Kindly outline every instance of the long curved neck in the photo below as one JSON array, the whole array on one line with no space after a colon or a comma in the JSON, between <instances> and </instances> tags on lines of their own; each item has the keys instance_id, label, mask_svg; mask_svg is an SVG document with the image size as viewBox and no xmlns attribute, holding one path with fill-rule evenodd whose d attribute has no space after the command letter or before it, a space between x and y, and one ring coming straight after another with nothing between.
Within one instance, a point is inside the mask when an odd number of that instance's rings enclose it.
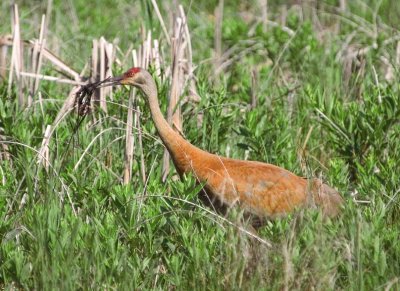
<instances>
[{"instance_id":1,"label":"long curved neck","mask_svg":"<svg viewBox=\"0 0 400 291\"><path fill-rule=\"evenodd\" d=\"M193 169L193 161L200 150L184 139L181 135L174 131L165 119L160 109L156 84L150 74L145 83L140 86L140 88L147 97L148 102L153 121L160 137L171 155L175 165L180 173L185 173Z\"/></svg>"}]
</instances>

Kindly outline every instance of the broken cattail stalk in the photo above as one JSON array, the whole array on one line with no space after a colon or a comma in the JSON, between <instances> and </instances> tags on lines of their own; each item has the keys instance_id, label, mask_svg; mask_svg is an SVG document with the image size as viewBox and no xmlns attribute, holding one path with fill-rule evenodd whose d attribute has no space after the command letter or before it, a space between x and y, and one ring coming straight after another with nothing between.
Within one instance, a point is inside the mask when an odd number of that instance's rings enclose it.
<instances>
[{"instance_id":1,"label":"broken cattail stalk","mask_svg":"<svg viewBox=\"0 0 400 291\"><path fill-rule=\"evenodd\" d=\"M111 43L106 42L105 49L106 65L104 78L108 77L112 77L112 68L114 60L114 45ZM112 101L113 99L113 92L112 87L105 87L105 95L109 97Z\"/></svg>"},{"instance_id":2,"label":"broken cattail stalk","mask_svg":"<svg viewBox=\"0 0 400 291\"><path fill-rule=\"evenodd\" d=\"M124 173L123 184L126 185L131 181L132 173L132 166L133 156L134 142L132 130L133 130L133 103L134 93L132 89L128 103L128 109L126 126L125 149L125 157L124 162L125 166L124 169Z\"/></svg>"},{"instance_id":3,"label":"broken cattail stalk","mask_svg":"<svg viewBox=\"0 0 400 291\"><path fill-rule=\"evenodd\" d=\"M101 36L99 43L99 73L98 80L102 80L105 76L105 39ZM104 92L105 88L99 88L99 100L100 108L105 112L107 112L107 106Z\"/></svg>"},{"instance_id":4,"label":"broken cattail stalk","mask_svg":"<svg viewBox=\"0 0 400 291\"><path fill-rule=\"evenodd\" d=\"M201 99L200 98L197 92L195 81L195 79L193 75L192 52L191 39L186 16L182 5L179 5L180 16L181 16L183 23L183 27L185 35L185 40L187 43L187 69L186 67L187 75L187 81L189 85L189 100L192 100L197 102Z\"/></svg>"},{"instance_id":5,"label":"broken cattail stalk","mask_svg":"<svg viewBox=\"0 0 400 291\"><path fill-rule=\"evenodd\" d=\"M32 73L37 73L36 71L38 58L37 57L39 48L38 41L36 39L33 47L31 50L31 69ZM33 98L34 82L37 78L33 79L29 79L28 82L29 86L28 105L29 106L31 105Z\"/></svg>"},{"instance_id":6,"label":"broken cattail stalk","mask_svg":"<svg viewBox=\"0 0 400 291\"><path fill-rule=\"evenodd\" d=\"M45 115L43 105L43 100L41 92L38 92L38 99L40 107L41 112L44 119Z\"/></svg>"},{"instance_id":7,"label":"broken cattail stalk","mask_svg":"<svg viewBox=\"0 0 400 291\"><path fill-rule=\"evenodd\" d=\"M91 65L91 75L90 82L94 83L95 82L99 79L98 72L98 62L99 64L98 57L98 50L99 44L97 39L94 39L92 42L92 46ZM99 100L98 91L95 91L94 94L94 98L91 99L91 105L89 106L94 107L95 105L95 100Z\"/></svg>"},{"instance_id":8,"label":"broken cattail stalk","mask_svg":"<svg viewBox=\"0 0 400 291\"><path fill-rule=\"evenodd\" d=\"M137 65L138 67L142 67L143 65L143 57L142 59L143 52L142 54L143 49L142 45L140 46L139 47L137 51L137 58L138 62Z\"/></svg>"},{"instance_id":9,"label":"broken cattail stalk","mask_svg":"<svg viewBox=\"0 0 400 291\"><path fill-rule=\"evenodd\" d=\"M52 52L43 46L42 50L42 54L44 58L51 62L52 64L65 73L70 76L75 80L77 81L81 79L81 78L80 74L67 65L58 57ZM25 41L24 44L29 46L32 47L34 46L34 41Z\"/></svg>"},{"instance_id":10,"label":"broken cattail stalk","mask_svg":"<svg viewBox=\"0 0 400 291\"><path fill-rule=\"evenodd\" d=\"M59 111L53 123L53 128L55 128L64 118L70 112L74 109L76 102L77 93L81 90L81 86L76 86L71 89L71 90L63 105Z\"/></svg>"},{"instance_id":11,"label":"broken cattail stalk","mask_svg":"<svg viewBox=\"0 0 400 291\"><path fill-rule=\"evenodd\" d=\"M38 159L37 163L40 164L42 164L46 170L47 171L48 171L49 165L49 144L51 135L51 131L52 129L51 125L47 125L42 142L41 148L39 149L38 154Z\"/></svg>"},{"instance_id":12,"label":"broken cattail stalk","mask_svg":"<svg viewBox=\"0 0 400 291\"><path fill-rule=\"evenodd\" d=\"M38 78L41 80L52 81L54 82L67 84L74 85L84 85L87 83L80 81L76 81L68 79L64 79L57 77L39 74L32 73L26 72L20 72L20 76L22 76L32 78Z\"/></svg>"},{"instance_id":13,"label":"broken cattail stalk","mask_svg":"<svg viewBox=\"0 0 400 291\"><path fill-rule=\"evenodd\" d=\"M171 85L170 100L168 110L168 118L175 130L182 133L182 125L180 109L180 103L179 101L181 93L183 80L182 78L183 76L181 62L183 58L183 41L184 41L182 33L182 20L179 16L176 20L175 34L172 40L172 44L171 48L172 54L172 76Z\"/></svg>"},{"instance_id":14,"label":"broken cattail stalk","mask_svg":"<svg viewBox=\"0 0 400 291\"><path fill-rule=\"evenodd\" d=\"M35 42L35 46L33 52L33 57L35 61L33 62L34 66L32 67L32 71L36 72L36 77L31 88L28 101L28 106L30 106L33 101L34 96L36 92L39 87L40 80L39 76L42 65L42 55L43 49L45 45L45 40L44 36L45 32L45 15L43 15L42 18L40 33L39 40ZM41 108L43 107L41 100L40 101L39 99Z\"/></svg>"},{"instance_id":15,"label":"broken cattail stalk","mask_svg":"<svg viewBox=\"0 0 400 291\"><path fill-rule=\"evenodd\" d=\"M155 70L157 76L160 77L161 77L161 63L159 49L159 44L157 39L156 39L152 42L154 42L153 54Z\"/></svg>"},{"instance_id":16,"label":"broken cattail stalk","mask_svg":"<svg viewBox=\"0 0 400 291\"><path fill-rule=\"evenodd\" d=\"M152 42L152 38L151 31L148 31L147 38L144 46L145 50L144 64L145 62L144 68L148 69L149 68L152 57L152 45L151 47Z\"/></svg>"},{"instance_id":17,"label":"broken cattail stalk","mask_svg":"<svg viewBox=\"0 0 400 291\"><path fill-rule=\"evenodd\" d=\"M140 117L141 111L140 113L139 106L136 106L136 110L138 118L137 119L138 136L139 150L140 151L141 173L143 183L145 183L147 178L146 177L146 171L144 155L142 137L141 124Z\"/></svg>"},{"instance_id":18,"label":"broken cattail stalk","mask_svg":"<svg viewBox=\"0 0 400 291\"><path fill-rule=\"evenodd\" d=\"M134 146L133 129L136 125L136 112L133 112L133 101L135 92L132 90L130 93L130 97L128 103L127 121L126 123L125 140L124 171L124 175L123 184L126 185L131 181L132 175L133 154L134 150ZM133 50L132 53L134 64L137 63L136 50ZM135 121L134 119L135 116Z\"/></svg>"},{"instance_id":19,"label":"broken cattail stalk","mask_svg":"<svg viewBox=\"0 0 400 291\"><path fill-rule=\"evenodd\" d=\"M139 62L137 52L136 50L132 50L132 57L134 66L137 66L135 65L139 66Z\"/></svg>"}]
</instances>

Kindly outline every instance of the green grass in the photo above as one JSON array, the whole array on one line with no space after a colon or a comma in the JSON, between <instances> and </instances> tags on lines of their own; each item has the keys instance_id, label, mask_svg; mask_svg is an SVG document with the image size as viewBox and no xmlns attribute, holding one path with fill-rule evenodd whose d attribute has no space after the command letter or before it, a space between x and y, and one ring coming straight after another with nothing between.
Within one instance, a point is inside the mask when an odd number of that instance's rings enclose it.
<instances>
[{"instance_id":1,"label":"green grass","mask_svg":"<svg viewBox=\"0 0 400 291\"><path fill-rule=\"evenodd\" d=\"M383 44L398 32L400 6L391 1L370 0L359 6L349 3L343 16L334 16L332 11L337 1L318 1L317 23L305 5L303 20L293 7L288 11L287 27L295 33L291 35L278 27L269 27L265 33L261 25L243 18L239 11L259 15L255 0L241 6L239 1L225 1L222 42L224 51L236 45L239 54L249 48L248 39L258 44L256 48L236 59L217 79L213 79L213 13L218 1L183 1L191 30L194 63L200 65L195 71L200 102L183 105L184 134L192 143L208 151L236 158L264 161L278 165L304 176L320 176L344 195L345 205L340 218L325 221L316 210L306 210L269 222L259 230L260 237L271 243L271 247L252 238L202 205L196 194L200 188L190 176L184 181L174 181L175 172L172 168L166 183L161 182L163 149L142 98L136 101L142 110L143 147L148 183L142 183L139 149L135 149L132 182L127 186L121 185L124 160L126 107L128 93L125 88L116 92L114 101L122 106L108 104L109 113L95 112L102 122L93 124L89 116L75 132L77 117L71 114L57 129L50 144L50 167L47 172L36 163L36 150L40 147L46 125L52 123L68 92L69 86L43 82L39 90L44 98L42 114L38 105L24 109L17 106L17 93L7 94L7 81L0 84L0 132L9 149L11 161L0 160L0 288L49 289L208 289L279 290L284 289L353 290L400 290L400 142L400 103L397 66L393 66L393 80L385 79L387 68L382 61L382 56L395 65L396 43ZM69 64L80 72L90 55L92 39L104 35L109 39L120 37L120 47L125 51L132 42L136 47L141 41L139 28L143 25L157 36L163 34L150 1L141 1L131 6L126 3L117 5L112 1L54 1L47 43ZM46 3L21 1L20 9L23 38L38 36L40 15L46 11ZM349 73L338 56L351 35L350 45L363 48L377 41L377 46L352 64ZM251 70L258 70L257 107L250 110ZM159 80L161 108L166 112L168 83ZM270 4L271 20L278 20L282 2ZM76 170L74 168L84 151L101 132ZM1 4L0 19L9 19L8 6ZM171 5L160 6L166 19ZM0 27L1 34L10 32L10 27L6 25ZM376 39L366 32L376 29ZM199 126L196 116L201 113L203 120ZM118 71L129 68L132 64L124 64ZM45 72L53 74L52 68L44 67Z\"/></svg>"}]
</instances>

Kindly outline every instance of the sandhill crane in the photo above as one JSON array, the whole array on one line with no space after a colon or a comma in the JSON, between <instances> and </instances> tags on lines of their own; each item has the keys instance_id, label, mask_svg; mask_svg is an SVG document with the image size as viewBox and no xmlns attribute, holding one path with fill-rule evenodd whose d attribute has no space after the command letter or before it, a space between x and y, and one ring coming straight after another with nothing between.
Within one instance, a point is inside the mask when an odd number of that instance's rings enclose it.
<instances>
[{"instance_id":1,"label":"sandhill crane","mask_svg":"<svg viewBox=\"0 0 400 291\"><path fill-rule=\"evenodd\" d=\"M144 94L150 109L151 115L159 135L170 154L180 176L191 172L200 183L204 184L204 192L213 205L231 207L237 204L246 212L262 218L266 217L271 218L287 214L298 208L315 205L322 209L323 213L328 216L333 216L337 215L343 202L342 198L338 192L318 179L306 179L298 176L280 167L270 164L254 161L247 161L228 158L209 153L196 147L182 137L179 133L175 132L164 118L159 106L157 87L153 77L144 69L135 67L126 71L122 76L106 79L102 86L121 85L128 85L136 87Z\"/></svg>"}]
</instances>

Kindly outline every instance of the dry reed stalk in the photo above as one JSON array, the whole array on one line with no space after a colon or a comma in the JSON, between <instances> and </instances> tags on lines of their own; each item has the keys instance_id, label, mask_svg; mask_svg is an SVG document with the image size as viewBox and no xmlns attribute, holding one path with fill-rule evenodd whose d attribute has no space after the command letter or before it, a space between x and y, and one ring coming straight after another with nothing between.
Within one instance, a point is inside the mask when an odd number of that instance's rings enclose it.
<instances>
[{"instance_id":1,"label":"dry reed stalk","mask_svg":"<svg viewBox=\"0 0 400 291\"><path fill-rule=\"evenodd\" d=\"M134 50L132 50L132 58L134 66L137 65L135 66L139 66L139 62L137 52L134 48Z\"/></svg>"},{"instance_id":2,"label":"dry reed stalk","mask_svg":"<svg viewBox=\"0 0 400 291\"><path fill-rule=\"evenodd\" d=\"M43 164L43 165L47 172L48 171L49 165L49 147L50 139L52 132L52 127L51 125L47 125L42 142L40 149L38 151L38 158L37 163L39 164Z\"/></svg>"},{"instance_id":3,"label":"dry reed stalk","mask_svg":"<svg viewBox=\"0 0 400 291\"><path fill-rule=\"evenodd\" d=\"M173 38L171 40L171 54L172 62L171 73L172 77L171 82L171 87L169 103L167 115L167 119L170 124L177 131L182 134L182 125L180 107L180 98L182 91L184 79L182 66L183 54L186 44L183 33L183 25L181 17L177 17L175 21ZM165 148L163 158L163 169L162 180L165 181L167 177L169 172L170 164L169 153Z\"/></svg>"},{"instance_id":4,"label":"dry reed stalk","mask_svg":"<svg viewBox=\"0 0 400 291\"><path fill-rule=\"evenodd\" d=\"M133 133L133 128L137 128L137 112L134 112L133 107L135 96L135 90L133 89L130 93L128 104L127 120L126 125L125 147L124 164L124 175L123 184L126 185L131 181L132 175L133 154L134 152L134 142L135 144ZM132 55L134 66L138 65L137 53L136 50L132 50Z\"/></svg>"},{"instance_id":5,"label":"dry reed stalk","mask_svg":"<svg viewBox=\"0 0 400 291\"><path fill-rule=\"evenodd\" d=\"M99 66L99 75L97 80L96 81L102 80L106 77L105 74L105 40L102 36L99 41L99 62L98 66ZM99 88L99 104L101 109L105 112L107 112L107 106L104 92L105 88Z\"/></svg>"},{"instance_id":6,"label":"dry reed stalk","mask_svg":"<svg viewBox=\"0 0 400 291\"><path fill-rule=\"evenodd\" d=\"M140 46L139 47L136 54L137 58L137 66L140 67L142 66L142 58L143 52L142 54L143 48L144 47Z\"/></svg>"},{"instance_id":7,"label":"dry reed stalk","mask_svg":"<svg viewBox=\"0 0 400 291\"><path fill-rule=\"evenodd\" d=\"M140 158L140 162L141 174L143 183L147 182L146 181L146 171L144 158L143 145L142 137L141 122L140 116L141 112L140 108L136 104L135 108L136 116L136 126L138 130L138 141ZM137 66L141 66L148 70L149 66L153 57L151 45L152 34L148 31L147 38L143 43L141 47L142 51L141 58L137 58ZM132 60L135 61L134 55Z\"/></svg>"},{"instance_id":8,"label":"dry reed stalk","mask_svg":"<svg viewBox=\"0 0 400 291\"><path fill-rule=\"evenodd\" d=\"M131 179L132 175L132 170L134 146L134 141L132 132L135 127L138 131L138 143L139 147L140 163L141 175L143 183L147 182L146 181L146 171L144 157L142 138L142 134L140 120L140 109L138 106L134 106L136 97L136 89L132 89L130 94L128 112L126 134L125 160L124 175L124 184L128 184ZM136 67L142 67L146 69L148 68L152 60L153 52L151 45L152 41L151 33L149 32L146 38L141 45L138 50L132 50L132 55L133 65ZM143 35L146 35L144 32Z\"/></svg>"},{"instance_id":9,"label":"dry reed stalk","mask_svg":"<svg viewBox=\"0 0 400 291\"><path fill-rule=\"evenodd\" d=\"M95 83L93 82L97 82L99 78L98 73L98 65L99 63L98 58L99 44L97 39L92 40L92 46L91 65L90 82ZM91 99L91 103L90 105L93 109L95 105L95 101L99 99L99 92L97 89L94 93L94 98Z\"/></svg>"},{"instance_id":10,"label":"dry reed stalk","mask_svg":"<svg viewBox=\"0 0 400 291\"><path fill-rule=\"evenodd\" d=\"M68 79L63 79L58 77L45 75L32 73L26 72L20 72L20 75L25 77L34 78L38 78L41 80L43 80L50 81L64 84L77 85L82 85L86 84L85 82L81 81L76 81Z\"/></svg>"},{"instance_id":11,"label":"dry reed stalk","mask_svg":"<svg viewBox=\"0 0 400 291\"><path fill-rule=\"evenodd\" d=\"M143 147L142 134L140 118L141 111L139 110L139 106L136 106L135 110L136 114L136 121L138 132L138 140L140 156L141 172L142 179L143 183L145 183L147 178L146 177L146 169L145 164Z\"/></svg>"},{"instance_id":12,"label":"dry reed stalk","mask_svg":"<svg viewBox=\"0 0 400 291\"><path fill-rule=\"evenodd\" d=\"M174 36L171 42L172 62L172 66L171 71L172 75L171 84L170 100L168 110L168 119L175 130L182 133L182 125L180 108L180 104L179 100L181 95L183 84L183 72L181 63L183 59L184 39L182 33L182 19L178 16L176 20L175 31Z\"/></svg>"},{"instance_id":13,"label":"dry reed stalk","mask_svg":"<svg viewBox=\"0 0 400 291\"><path fill-rule=\"evenodd\" d=\"M110 43L107 42L105 46L106 67L105 74L105 78L112 76L112 68L114 61L114 44ZM113 92L112 87L105 87L105 93L112 101L113 99Z\"/></svg>"},{"instance_id":14,"label":"dry reed stalk","mask_svg":"<svg viewBox=\"0 0 400 291\"><path fill-rule=\"evenodd\" d=\"M196 89L195 79L193 73L192 51L190 34L187 21L187 18L182 5L178 5L178 13L172 13L172 19L173 33L171 37L171 55L172 63L171 67L166 67L164 71L164 78L171 78L170 95L167 116L167 120L174 129L182 135L182 131L181 100L181 96L186 83L187 84L189 93L185 101L191 100L197 102L200 98ZM163 156L162 179L164 182L168 174L170 165L169 154L166 149ZM223 1L220 1L220 10L223 9ZM156 52L154 58L158 60L159 53ZM154 44L158 52L158 42Z\"/></svg>"},{"instance_id":15,"label":"dry reed stalk","mask_svg":"<svg viewBox=\"0 0 400 291\"><path fill-rule=\"evenodd\" d=\"M92 76L96 81L103 80L108 77L112 76L112 67L114 60L114 45L106 41L104 37L101 37L99 41L94 45L93 52L94 54L93 59L97 59L97 63L92 62L93 70L96 66L96 74ZM112 101L112 87L100 87L98 93L98 99L100 107L104 112L107 112L107 103L106 99L108 95ZM95 49L99 51L94 52Z\"/></svg>"},{"instance_id":16,"label":"dry reed stalk","mask_svg":"<svg viewBox=\"0 0 400 291\"><path fill-rule=\"evenodd\" d=\"M112 67L115 59L114 54L114 45L110 43L103 37L98 40L94 39L92 42L92 53L90 65L90 82L93 83L106 79L108 77L112 76ZM112 101L112 87L100 87L95 90L91 102L90 107L94 108L97 103L103 111L107 113L107 99L108 95ZM97 116L92 115L95 122Z\"/></svg>"},{"instance_id":17,"label":"dry reed stalk","mask_svg":"<svg viewBox=\"0 0 400 291\"><path fill-rule=\"evenodd\" d=\"M17 89L18 99L19 105L23 106L25 102L23 94L22 95L23 89L23 80L20 80L20 73L23 69L22 64L22 54L19 18L18 5L14 4L12 7L12 23L13 37L12 52L10 69L9 74L8 93L11 94L11 86L13 82L13 76L15 71L16 82L15 82Z\"/></svg>"},{"instance_id":18,"label":"dry reed stalk","mask_svg":"<svg viewBox=\"0 0 400 291\"><path fill-rule=\"evenodd\" d=\"M49 0L47 1L46 14L47 15L46 20L45 27L48 28L49 26L50 21L52 12L53 4L53 0Z\"/></svg>"},{"instance_id":19,"label":"dry reed stalk","mask_svg":"<svg viewBox=\"0 0 400 291\"><path fill-rule=\"evenodd\" d=\"M257 69L252 69L251 74L251 82L252 86L251 87L251 103L250 107L251 109L255 109L257 106L257 99L258 77L258 73Z\"/></svg>"},{"instance_id":20,"label":"dry reed stalk","mask_svg":"<svg viewBox=\"0 0 400 291\"><path fill-rule=\"evenodd\" d=\"M156 38L153 42L154 47L153 48L153 54L155 70L157 76L160 77L161 77L161 62L159 50L159 43L157 39Z\"/></svg>"},{"instance_id":21,"label":"dry reed stalk","mask_svg":"<svg viewBox=\"0 0 400 291\"><path fill-rule=\"evenodd\" d=\"M39 86L40 80L39 76L42 65L43 48L44 48L46 42L45 35L45 19L47 18L43 14L42 19L39 40L35 42L35 45L32 53L32 57L34 60L33 64L32 71L34 71L36 75L36 77L30 90L30 92L28 102L28 106L30 106L33 101L33 99ZM40 107L42 111L43 116L44 115L41 94L38 95L39 99Z\"/></svg>"},{"instance_id":22,"label":"dry reed stalk","mask_svg":"<svg viewBox=\"0 0 400 291\"><path fill-rule=\"evenodd\" d=\"M162 181L165 182L167 176L170 168L170 163L169 154L168 152L165 148L164 151L162 161ZM169 45L172 47L172 43L173 41L169 35L167 30L166 30L164 22L161 16L157 14L167 40ZM170 67L166 67L164 71L164 75L165 79L167 79L170 73ZM156 4L155 0L151 0L154 6ZM157 13L159 7L155 7L156 13ZM173 9L169 9L166 11L173 11ZM157 44L157 50L159 49L158 45L158 41Z\"/></svg>"},{"instance_id":23,"label":"dry reed stalk","mask_svg":"<svg viewBox=\"0 0 400 291\"><path fill-rule=\"evenodd\" d=\"M375 66L372 65L372 69L375 81L376 87L377 89L378 87L378 103L381 104L382 102L382 96L380 90L380 85L378 75L376 71Z\"/></svg>"},{"instance_id":24,"label":"dry reed stalk","mask_svg":"<svg viewBox=\"0 0 400 291\"><path fill-rule=\"evenodd\" d=\"M37 59L39 48L38 40L36 40L35 39L33 48L31 50L31 59L30 57L31 65L31 69L32 73L36 73L37 64L38 58ZM33 79L29 79L28 82L29 89L28 98L28 106L31 106L33 99L34 82L36 79L37 78Z\"/></svg>"},{"instance_id":25,"label":"dry reed stalk","mask_svg":"<svg viewBox=\"0 0 400 291\"><path fill-rule=\"evenodd\" d=\"M152 51L152 36L151 31L148 31L146 43L145 48L146 53L145 54L145 65L146 69L148 69L152 58L153 58Z\"/></svg>"},{"instance_id":26,"label":"dry reed stalk","mask_svg":"<svg viewBox=\"0 0 400 291\"><path fill-rule=\"evenodd\" d=\"M221 64L222 48L222 28L223 18L224 0L219 0L219 4L218 5L215 9L215 22L214 43L214 47L215 53L214 57L215 61L214 60L215 68L215 73L216 71L217 73L217 68L219 68ZM219 76L216 72L214 76Z\"/></svg>"},{"instance_id":27,"label":"dry reed stalk","mask_svg":"<svg viewBox=\"0 0 400 291\"><path fill-rule=\"evenodd\" d=\"M8 48L10 46L12 46L13 40L13 39L12 35L5 35L0 37L0 78L5 79L6 77L7 62L5 61L7 60Z\"/></svg>"},{"instance_id":28,"label":"dry reed stalk","mask_svg":"<svg viewBox=\"0 0 400 291\"><path fill-rule=\"evenodd\" d=\"M165 23L162 17L159 9L157 4L155 0L151 0L153 7L160 22L160 24L165 35L167 41L170 46L171 44L171 42L169 34L166 28Z\"/></svg>"},{"instance_id":29,"label":"dry reed stalk","mask_svg":"<svg viewBox=\"0 0 400 291\"><path fill-rule=\"evenodd\" d=\"M67 84L74 85L76 86L71 90L62 107L58 113L53 123L52 128L55 128L64 117L73 109L75 102L75 93L79 90L79 86L86 84L82 80L81 76L75 71L67 65L59 58L51 52L45 48L43 43L41 48L41 52L44 57L59 69L68 75L74 78L74 80L66 79L62 79L58 77L44 75L36 73L20 72L21 76L33 78L36 80L44 80ZM26 42L24 43L32 48L35 44L35 41ZM49 144L52 133L52 130L48 137L44 136L43 140L47 139Z\"/></svg>"},{"instance_id":30,"label":"dry reed stalk","mask_svg":"<svg viewBox=\"0 0 400 291\"><path fill-rule=\"evenodd\" d=\"M146 181L146 170L144 158L143 144L142 137L141 122L140 118L141 112L139 106L135 106L135 119L136 123L135 124L138 131L138 140L140 159L140 165L142 180L144 184ZM150 64L152 55L153 56L151 47L152 41L151 42L152 37L150 31L147 35L147 40L143 43L142 47L144 52L142 55L142 59L138 59L136 53L133 53L132 56L133 62L136 67L140 66L140 65L147 69ZM135 95L137 90L134 90Z\"/></svg>"},{"instance_id":31,"label":"dry reed stalk","mask_svg":"<svg viewBox=\"0 0 400 291\"><path fill-rule=\"evenodd\" d=\"M81 85L77 86L74 86L71 90L58 113L53 123L52 128L56 128L61 121L66 117L69 112L73 111L76 101L76 94L79 90Z\"/></svg>"},{"instance_id":32,"label":"dry reed stalk","mask_svg":"<svg viewBox=\"0 0 400 291\"><path fill-rule=\"evenodd\" d=\"M90 82L92 83L97 82L99 78L98 74L98 63L99 59L98 55L99 49L99 43L97 39L92 40L92 54L91 59L90 78ZM92 109L95 105L95 101L99 100L99 90L96 90L93 95L93 97L90 101L90 106Z\"/></svg>"},{"instance_id":33,"label":"dry reed stalk","mask_svg":"<svg viewBox=\"0 0 400 291\"><path fill-rule=\"evenodd\" d=\"M396 53L395 62L397 68L400 64L400 41L397 42L396 51Z\"/></svg>"},{"instance_id":34,"label":"dry reed stalk","mask_svg":"<svg viewBox=\"0 0 400 291\"><path fill-rule=\"evenodd\" d=\"M18 6L14 4L13 9L12 27L13 31L12 44L9 38L2 42L3 45L2 52L4 52L8 46L12 45L12 50L11 62L9 76L9 85L8 89L10 92L15 74L18 97L18 101L21 106L29 105L33 102L33 98L37 92L41 80L45 80L76 85L80 85L84 84L81 80L80 75L68 66L51 52L45 48L45 38L47 26L46 18L43 14L42 18L39 39L40 40L22 41L20 33ZM48 60L56 66L60 70L73 77L75 81L52 76L48 76L40 74L41 67L44 59ZM52 133L51 129L53 126L48 125L45 131L40 152L38 163L44 165L47 171L49 165L48 154L48 147ZM23 48L22 44L31 48L31 66L32 73L23 71ZM74 102L74 96L69 96L63 106L56 118L54 125L58 123L73 106ZM26 101L23 95L23 89L25 86L25 76L34 79L30 82L28 100ZM43 115L44 114L42 104L40 103ZM38 99L41 100L41 95L39 92ZM5 60L1 62L5 66Z\"/></svg>"},{"instance_id":35,"label":"dry reed stalk","mask_svg":"<svg viewBox=\"0 0 400 291\"><path fill-rule=\"evenodd\" d=\"M126 134L125 143L126 141L125 150L125 162L123 184L126 185L130 182L132 175L133 150L134 150L133 127L133 102L134 94L132 90L131 92L128 104L128 110L126 126Z\"/></svg>"},{"instance_id":36,"label":"dry reed stalk","mask_svg":"<svg viewBox=\"0 0 400 291\"><path fill-rule=\"evenodd\" d=\"M81 77L79 73L74 70L66 64L58 57L52 52L43 46L42 51L42 53L43 57L49 61L56 67L62 71L66 74L72 77L74 80L79 81L81 80ZM35 41L25 41L24 44L30 47L34 46Z\"/></svg>"},{"instance_id":37,"label":"dry reed stalk","mask_svg":"<svg viewBox=\"0 0 400 291\"><path fill-rule=\"evenodd\" d=\"M182 23L185 35L184 36L187 43L187 66L186 70L187 74L187 81L189 85L189 100L192 100L197 102L201 99L200 98L197 92L195 80L193 73L194 69L193 70L192 50L191 39L188 25L186 16L182 5L179 5L180 16L182 19Z\"/></svg>"}]
</instances>

